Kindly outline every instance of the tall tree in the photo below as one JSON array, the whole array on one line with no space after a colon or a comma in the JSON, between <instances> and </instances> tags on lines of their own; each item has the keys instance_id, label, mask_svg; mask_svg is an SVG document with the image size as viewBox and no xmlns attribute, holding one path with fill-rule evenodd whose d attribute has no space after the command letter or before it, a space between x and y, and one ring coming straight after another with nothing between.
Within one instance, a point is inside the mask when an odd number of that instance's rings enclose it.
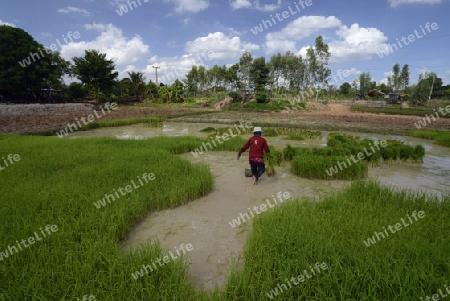
<instances>
[{"instance_id":1,"label":"tall tree","mask_svg":"<svg viewBox=\"0 0 450 301\"><path fill-rule=\"evenodd\" d=\"M141 94L145 92L146 86L145 82L146 78L142 72L138 72L130 71L132 72L127 72L127 73L129 77L125 79L127 82L129 86L131 91L132 91L135 98L135 101L139 101L140 97Z\"/></svg>"},{"instance_id":2,"label":"tall tree","mask_svg":"<svg viewBox=\"0 0 450 301\"><path fill-rule=\"evenodd\" d=\"M437 77L436 73L427 71L419 75L418 82L415 88L410 102L414 105L426 105L431 97L433 89L437 88L437 85L442 85L442 79Z\"/></svg>"},{"instance_id":3,"label":"tall tree","mask_svg":"<svg viewBox=\"0 0 450 301\"><path fill-rule=\"evenodd\" d=\"M13 99L19 97L33 97L38 101L42 90L43 89L57 88L62 88L62 76L68 72L69 62L63 60L57 52L53 52L37 42L28 33L21 29L5 25L0 25L0 93L3 97Z\"/></svg>"},{"instance_id":4,"label":"tall tree","mask_svg":"<svg viewBox=\"0 0 450 301\"><path fill-rule=\"evenodd\" d=\"M285 59L286 58L279 53L277 55L273 55L270 60L268 64L268 67L270 71L269 74L269 83L271 92L278 91L280 81L283 73L283 68Z\"/></svg>"},{"instance_id":5,"label":"tall tree","mask_svg":"<svg viewBox=\"0 0 450 301\"><path fill-rule=\"evenodd\" d=\"M371 76L369 72L365 73L366 72L362 72L360 75L359 80L359 89L361 96L365 97L370 89L372 84L372 81Z\"/></svg>"},{"instance_id":6,"label":"tall tree","mask_svg":"<svg viewBox=\"0 0 450 301\"><path fill-rule=\"evenodd\" d=\"M325 87L328 83L329 78L331 71L327 66L331 55L329 51L329 46L323 42L323 38L320 34L315 41L315 47L314 52L315 50L316 64L315 74L316 84L320 87Z\"/></svg>"},{"instance_id":7,"label":"tall tree","mask_svg":"<svg viewBox=\"0 0 450 301\"><path fill-rule=\"evenodd\" d=\"M339 89L340 93L345 94L343 95L348 95L351 91L352 88L350 83L346 82L344 82L340 87Z\"/></svg>"},{"instance_id":8,"label":"tall tree","mask_svg":"<svg viewBox=\"0 0 450 301\"><path fill-rule=\"evenodd\" d=\"M402 68L401 75L400 73L401 83L401 90L404 91L409 84L410 78L409 68L408 64L405 64Z\"/></svg>"},{"instance_id":9,"label":"tall tree","mask_svg":"<svg viewBox=\"0 0 450 301\"><path fill-rule=\"evenodd\" d=\"M259 57L261 58L256 58L252 63L250 70L250 81L254 87L256 91L260 92L264 92L266 88L267 82L268 84L269 69L265 61L265 57Z\"/></svg>"},{"instance_id":10,"label":"tall tree","mask_svg":"<svg viewBox=\"0 0 450 301\"><path fill-rule=\"evenodd\" d=\"M239 69L239 65L238 64L234 64L226 70L225 79L225 81L229 87L229 90L230 92L239 90L240 88L240 83L238 73Z\"/></svg>"},{"instance_id":11,"label":"tall tree","mask_svg":"<svg viewBox=\"0 0 450 301\"><path fill-rule=\"evenodd\" d=\"M189 92L187 93L192 93L193 97L196 97L199 89L199 81L198 70L197 66L192 66L190 71L186 75L186 79L184 80L185 86L186 84L186 90Z\"/></svg>"},{"instance_id":12,"label":"tall tree","mask_svg":"<svg viewBox=\"0 0 450 301\"><path fill-rule=\"evenodd\" d=\"M293 54L288 51L285 55L284 65L283 72L283 78L284 78L290 93L294 98L299 97L300 92L307 87L306 81L307 81L306 77L307 67L303 60L302 56L297 56Z\"/></svg>"},{"instance_id":13,"label":"tall tree","mask_svg":"<svg viewBox=\"0 0 450 301\"><path fill-rule=\"evenodd\" d=\"M240 81L243 85L243 89L247 91L250 89L250 72L253 60L253 58L250 52L246 51L242 54L242 55L239 60L239 71Z\"/></svg>"},{"instance_id":14,"label":"tall tree","mask_svg":"<svg viewBox=\"0 0 450 301\"><path fill-rule=\"evenodd\" d=\"M114 71L115 65L113 61L106 58L106 54L102 53L96 50L85 50L85 54L84 57L74 57L73 59L74 65L72 69L72 75L74 76L89 87L99 89L102 91L109 91L115 84L115 80L118 76L118 72Z\"/></svg>"}]
</instances>

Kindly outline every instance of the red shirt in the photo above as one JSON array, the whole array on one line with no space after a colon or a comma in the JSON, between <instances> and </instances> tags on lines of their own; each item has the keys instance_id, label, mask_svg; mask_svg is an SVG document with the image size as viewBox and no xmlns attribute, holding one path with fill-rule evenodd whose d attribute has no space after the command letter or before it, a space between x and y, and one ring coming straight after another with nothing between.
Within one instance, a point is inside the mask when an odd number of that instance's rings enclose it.
<instances>
[{"instance_id":1,"label":"red shirt","mask_svg":"<svg viewBox=\"0 0 450 301\"><path fill-rule=\"evenodd\" d=\"M270 152L269 148L265 139L259 136L252 136L247 142L239 152L239 156L249 148L250 148L249 153L249 161L254 162L258 162L262 163L263 161L263 149L266 153Z\"/></svg>"}]
</instances>

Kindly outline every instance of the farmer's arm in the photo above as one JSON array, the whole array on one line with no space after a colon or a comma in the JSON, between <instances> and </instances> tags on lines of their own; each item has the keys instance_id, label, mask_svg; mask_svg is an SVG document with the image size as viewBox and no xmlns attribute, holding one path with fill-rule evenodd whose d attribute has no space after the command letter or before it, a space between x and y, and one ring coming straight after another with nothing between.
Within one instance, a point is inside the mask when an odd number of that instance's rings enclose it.
<instances>
[{"instance_id":1,"label":"farmer's arm","mask_svg":"<svg viewBox=\"0 0 450 301\"><path fill-rule=\"evenodd\" d=\"M265 152L266 153L270 153L270 150L266 141L265 140L263 144L263 148Z\"/></svg>"},{"instance_id":2,"label":"farmer's arm","mask_svg":"<svg viewBox=\"0 0 450 301\"><path fill-rule=\"evenodd\" d=\"M242 153L246 151L250 146L251 142L250 139L249 139L246 144L242 147L237 156L238 161Z\"/></svg>"}]
</instances>

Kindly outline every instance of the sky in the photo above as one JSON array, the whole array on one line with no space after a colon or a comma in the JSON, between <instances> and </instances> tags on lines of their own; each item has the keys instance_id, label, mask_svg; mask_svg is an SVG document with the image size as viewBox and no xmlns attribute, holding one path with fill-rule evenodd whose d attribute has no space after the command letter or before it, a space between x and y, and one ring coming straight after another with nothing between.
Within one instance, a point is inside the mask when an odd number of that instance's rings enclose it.
<instances>
[{"instance_id":1,"label":"sky","mask_svg":"<svg viewBox=\"0 0 450 301\"><path fill-rule=\"evenodd\" d=\"M318 35L322 35L331 53L329 67L332 72L329 82L339 87L345 81L352 82L362 72L369 72L378 84L386 81L396 63L402 66L408 63L411 76L410 84L416 84L420 72L431 71L443 79L444 84L450 84L450 26L448 15L450 8L450 0L249 0L99 0L22 0L10 1L0 0L0 23L23 29L44 46L58 52L67 60L84 55L84 50L95 49L107 54L108 58L114 60L120 79L126 77L128 71L142 71L148 80L155 81L158 72L158 82L170 84L177 78L183 79L194 64L209 67L235 64L246 50L255 58L265 56L268 62L273 54L289 52L304 55ZM66 77L66 82L75 81Z\"/></svg>"}]
</instances>

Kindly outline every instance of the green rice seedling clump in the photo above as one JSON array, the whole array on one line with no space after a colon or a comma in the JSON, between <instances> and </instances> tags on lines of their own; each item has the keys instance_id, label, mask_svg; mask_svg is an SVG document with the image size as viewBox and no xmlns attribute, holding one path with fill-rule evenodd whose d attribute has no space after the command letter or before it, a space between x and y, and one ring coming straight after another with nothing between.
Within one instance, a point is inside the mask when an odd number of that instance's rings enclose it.
<instances>
[{"instance_id":1,"label":"green rice seedling clump","mask_svg":"<svg viewBox=\"0 0 450 301\"><path fill-rule=\"evenodd\" d=\"M355 163L349 164L346 158L341 156L327 156L305 155L293 157L291 164L291 172L298 176L311 179L334 180L334 179L341 180L348 180L363 179L368 176L368 168L367 163L363 161L359 161Z\"/></svg>"},{"instance_id":2,"label":"green rice seedling clump","mask_svg":"<svg viewBox=\"0 0 450 301\"><path fill-rule=\"evenodd\" d=\"M229 278L226 291L228 300L310 300L314 301L331 300L396 300L401 301L420 300L444 290L450 278L450 262L447 255L450 248L448 221L450 217L450 198L440 202L435 198L405 191L397 191L374 182L356 181L342 192L317 200L310 199L290 200L254 218L252 231L248 237L244 252L245 264L243 269L234 269ZM315 263L326 264L326 269L315 269ZM422 218L418 217L419 212L423 213ZM398 225L400 230L391 227Z\"/></svg>"},{"instance_id":3,"label":"green rice seedling clump","mask_svg":"<svg viewBox=\"0 0 450 301\"><path fill-rule=\"evenodd\" d=\"M428 139L434 140L435 143L442 146L449 147L450 147L450 131L427 130L411 130L408 134L414 137Z\"/></svg>"},{"instance_id":4,"label":"green rice seedling clump","mask_svg":"<svg viewBox=\"0 0 450 301\"><path fill-rule=\"evenodd\" d=\"M195 291L186 280L186 262L182 260L172 261L134 281L131 275L141 267L166 254L158 245L148 245L139 252L125 253L119 246L131 228L149 212L178 206L208 194L213 186L213 178L207 165L195 165L173 154L193 150L202 141L198 138L186 137L169 138L163 137L146 140L118 140L109 138L89 139L60 139L56 137L21 136L1 136L0 153L20 154L21 160L0 173L0 180L2 184L0 215L3 227L0 236L0 252L3 252L0 267L0 294L7 300L72 300L87 295L95 295L97 300L197 300L206 300L205 295ZM56 225L58 231L39 241L20 251L15 242L32 236L47 225ZM133 182L139 187L124 195L117 191ZM154 179L145 183L141 178L144 173L154 173ZM12 253L5 257L8 246L14 246ZM103 198L108 194L116 197L108 202ZM143 181L141 186L138 177Z\"/></svg>"}]
</instances>

